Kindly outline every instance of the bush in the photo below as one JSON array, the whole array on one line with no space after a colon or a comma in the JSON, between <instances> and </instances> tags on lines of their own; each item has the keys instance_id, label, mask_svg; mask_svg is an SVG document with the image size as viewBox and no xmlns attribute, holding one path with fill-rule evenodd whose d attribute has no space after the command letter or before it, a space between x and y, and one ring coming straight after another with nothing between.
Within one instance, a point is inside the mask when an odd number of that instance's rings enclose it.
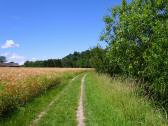
<instances>
[{"instance_id":1,"label":"bush","mask_svg":"<svg viewBox=\"0 0 168 126\"><path fill-rule=\"evenodd\" d=\"M157 101L167 108L168 104L168 45L168 2L165 0L135 0L131 2L131 3L127 5L125 0L123 0L122 5L118 7L113 8L112 13L104 18L105 24L105 29L103 34L101 38L107 42L108 44L106 53L106 57L109 65L108 68L108 73L112 74L120 74L137 78L142 79L148 82L144 87L146 87L145 90ZM99 67L102 71L106 71L103 68Z\"/></svg>"}]
</instances>

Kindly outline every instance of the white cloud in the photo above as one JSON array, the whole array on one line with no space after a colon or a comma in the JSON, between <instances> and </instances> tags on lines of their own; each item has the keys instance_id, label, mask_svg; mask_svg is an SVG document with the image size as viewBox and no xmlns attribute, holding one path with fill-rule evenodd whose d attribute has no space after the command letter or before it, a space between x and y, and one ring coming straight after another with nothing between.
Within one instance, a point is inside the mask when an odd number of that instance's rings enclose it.
<instances>
[{"instance_id":1,"label":"white cloud","mask_svg":"<svg viewBox=\"0 0 168 126\"><path fill-rule=\"evenodd\" d=\"M0 53L1 56L5 56L6 57L8 62L13 62L21 64L20 65L24 64L24 63L26 60L27 59L23 56L21 56L15 53L2 53L1 55Z\"/></svg>"},{"instance_id":2,"label":"white cloud","mask_svg":"<svg viewBox=\"0 0 168 126\"><path fill-rule=\"evenodd\" d=\"M9 53L0 53L0 56L4 56L6 57L11 54Z\"/></svg>"},{"instance_id":3,"label":"white cloud","mask_svg":"<svg viewBox=\"0 0 168 126\"><path fill-rule=\"evenodd\" d=\"M8 57L8 61L11 62L15 62L20 64L21 65L22 63L23 65L26 60L27 59L23 56L20 56L20 55L13 53L15 54L10 55L10 57Z\"/></svg>"},{"instance_id":4,"label":"white cloud","mask_svg":"<svg viewBox=\"0 0 168 126\"><path fill-rule=\"evenodd\" d=\"M4 43L5 44L0 47L3 48L8 48L19 47L20 45L14 42L16 41L12 40L6 40L6 42Z\"/></svg>"},{"instance_id":5,"label":"white cloud","mask_svg":"<svg viewBox=\"0 0 168 126\"><path fill-rule=\"evenodd\" d=\"M32 61L36 61L38 59L36 58L31 58Z\"/></svg>"}]
</instances>

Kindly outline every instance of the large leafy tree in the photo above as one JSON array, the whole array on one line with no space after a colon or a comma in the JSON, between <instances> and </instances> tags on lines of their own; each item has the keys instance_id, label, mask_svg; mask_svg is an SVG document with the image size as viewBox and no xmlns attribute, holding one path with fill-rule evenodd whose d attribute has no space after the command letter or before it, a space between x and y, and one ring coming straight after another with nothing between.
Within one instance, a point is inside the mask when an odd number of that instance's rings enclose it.
<instances>
[{"instance_id":1,"label":"large leafy tree","mask_svg":"<svg viewBox=\"0 0 168 126\"><path fill-rule=\"evenodd\" d=\"M105 26L104 33L100 38L108 43L107 51L106 55L109 60L109 64L111 65L109 69L111 69L111 66L114 67L117 65L120 70L120 74L124 74L130 76L135 76L141 79L144 79L149 82L149 86L155 96L162 101L167 105L166 99L168 98L168 0L135 0L128 4L123 0L121 6L116 7L112 9L111 14L104 18Z\"/></svg>"}]
</instances>

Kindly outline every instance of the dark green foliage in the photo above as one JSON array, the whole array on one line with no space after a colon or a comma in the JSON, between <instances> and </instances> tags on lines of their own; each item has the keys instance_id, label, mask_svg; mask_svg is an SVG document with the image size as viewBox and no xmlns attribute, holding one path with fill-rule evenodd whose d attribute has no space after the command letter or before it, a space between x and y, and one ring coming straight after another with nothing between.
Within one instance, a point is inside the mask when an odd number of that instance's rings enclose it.
<instances>
[{"instance_id":1,"label":"dark green foliage","mask_svg":"<svg viewBox=\"0 0 168 126\"><path fill-rule=\"evenodd\" d=\"M0 63L2 63L6 62L6 57L4 56L0 56Z\"/></svg>"},{"instance_id":2,"label":"dark green foliage","mask_svg":"<svg viewBox=\"0 0 168 126\"><path fill-rule=\"evenodd\" d=\"M105 25L105 29L103 34L100 39L106 41L108 44L106 51L105 57L104 61L108 61L109 66L105 69L102 67L98 66L97 69L101 69L103 71L108 71L111 75L116 74L120 74L137 78L142 79L148 82L144 87L149 94L155 99L164 106L168 106L168 45L168 0L135 0L128 4L123 0L121 6L112 9L112 14L104 18ZM98 56L102 56L101 54Z\"/></svg>"},{"instance_id":3,"label":"dark green foliage","mask_svg":"<svg viewBox=\"0 0 168 126\"><path fill-rule=\"evenodd\" d=\"M73 53L75 54L70 54L65 57L62 59L62 63L64 67L75 67L76 65L76 63L79 57L80 57L80 53L76 52Z\"/></svg>"},{"instance_id":4,"label":"dark green foliage","mask_svg":"<svg viewBox=\"0 0 168 126\"><path fill-rule=\"evenodd\" d=\"M106 72L110 73L111 72L110 69L111 71L110 67L109 60L106 55L107 50L100 47L101 46L97 46L93 48L92 48L90 52L91 59L90 60L91 66L94 68L96 68L96 71L99 72L103 72L107 73Z\"/></svg>"},{"instance_id":5,"label":"dark green foliage","mask_svg":"<svg viewBox=\"0 0 168 126\"><path fill-rule=\"evenodd\" d=\"M90 50L85 50L87 51L84 51L80 53L79 52L75 52L72 54L70 54L61 59L51 59L40 61L26 61L24 64L25 67L63 67L78 68L78 67L83 68L89 68L91 67L90 62Z\"/></svg>"},{"instance_id":6,"label":"dark green foliage","mask_svg":"<svg viewBox=\"0 0 168 126\"><path fill-rule=\"evenodd\" d=\"M105 49L104 51L101 47L97 46L97 47L91 49L91 55L92 59L91 57L91 63L93 67L97 69L98 72L104 72L105 70L106 65L105 64L105 56L106 58Z\"/></svg>"},{"instance_id":7,"label":"dark green foliage","mask_svg":"<svg viewBox=\"0 0 168 126\"><path fill-rule=\"evenodd\" d=\"M67 55L67 56L62 59L62 63L64 67L74 67L75 68L76 67L87 68L91 67L90 62L90 50L87 50L80 53L78 52L75 52L72 54Z\"/></svg>"},{"instance_id":8,"label":"dark green foliage","mask_svg":"<svg viewBox=\"0 0 168 126\"><path fill-rule=\"evenodd\" d=\"M127 9L127 4L126 0L122 0L122 13L125 13Z\"/></svg>"},{"instance_id":9,"label":"dark green foliage","mask_svg":"<svg viewBox=\"0 0 168 126\"><path fill-rule=\"evenodd\" d=\"M24 64L25 67L62 67L62 64L60 59L47 59L49 60L39 61L26 61Z\"/></svg>"}]
</instances>

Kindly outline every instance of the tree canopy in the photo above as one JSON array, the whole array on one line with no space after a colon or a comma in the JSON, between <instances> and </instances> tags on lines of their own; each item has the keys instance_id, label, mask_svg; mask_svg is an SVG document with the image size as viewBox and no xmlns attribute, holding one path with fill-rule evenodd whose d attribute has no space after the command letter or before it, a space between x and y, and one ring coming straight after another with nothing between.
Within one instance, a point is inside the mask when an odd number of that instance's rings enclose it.
<instances>
[{"instance_id":1,"label":"tree canopy","mask_svg":"<svg viewBox=\"0 0 168 126\"><path fill-rule=\"evenodd\" d=\"M168 102L166 100L168 97L168 4L167 0L135 0L128 4L123 0L121 6L116 6L118 7L113 8L110 15L105 16L104 20L105 24L104 32L100 38L108 43L106 54L104 60L108 59L108 65L107 69L111 75L118 74L134 77L141 79L143 79L149 83L145 88L149 90L150 86L150 92L153 92L151 96L155 98L166 106L168 106Z\"/></svg>"},{"instance_id":2,"label":"tree canopy","mask_svg":"<svg viewBox=\"0 0 168 126\"><path fill-rule=\"evenodd\" d=\"M91 67L90 60L91 56L90 58L90 50L87 50L80 53L81 52L75 52L72 54L70 54L61 59L50 59L46 60L32 61L26 61L24 64L25 67L70 67L75 68L79 67L84 68L89 68Z\"/></svg>"},{"instance_id":3,"label":"tree canopy","mask_svg":"<svg viewBox=\"0 0 168 126\"><path fill-rule=\"evenodd\" d=\"M0 63L3 63L7 61L5 56L0 56Z\"/></svg>"}]
</instances>

